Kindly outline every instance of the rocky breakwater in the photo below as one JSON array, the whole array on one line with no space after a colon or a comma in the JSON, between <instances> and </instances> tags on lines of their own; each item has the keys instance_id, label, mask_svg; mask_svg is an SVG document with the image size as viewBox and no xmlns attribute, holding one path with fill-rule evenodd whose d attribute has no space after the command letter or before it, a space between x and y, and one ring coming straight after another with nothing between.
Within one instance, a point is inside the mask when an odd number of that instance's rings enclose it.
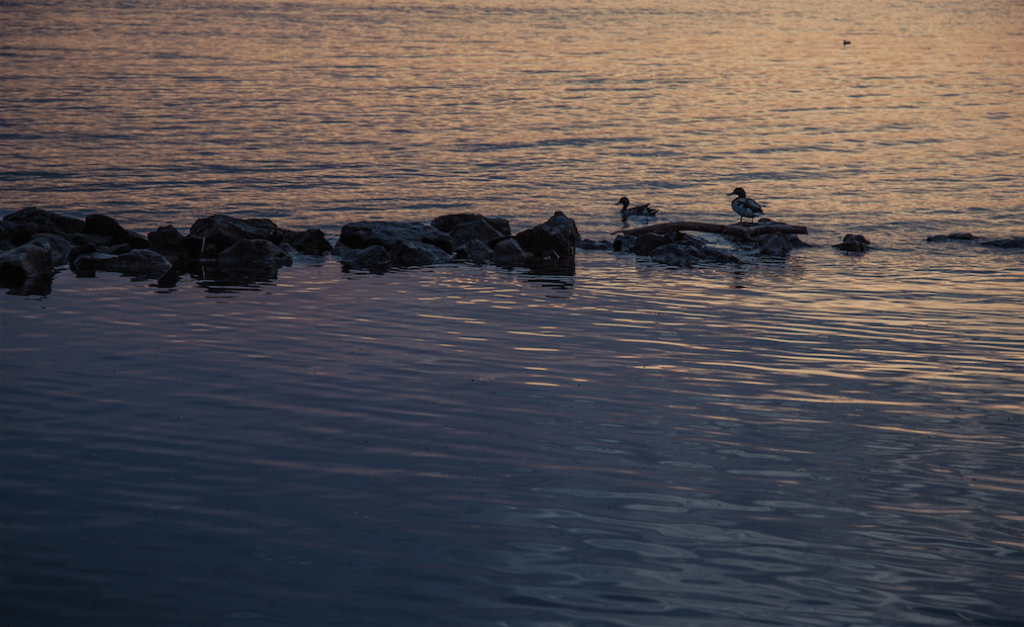
<instances>
[{"instance_id":1,"label":"rocky breakwater","mask_svg":"<svg viewBox=\"0 0 1024 627\"><path fill-rule=\"evenodd\" d=\"M242 219L218 214L197 220L186 235L169 224L144 235L123 228L115 219L97 213L80 219L28 207L4 217L0 225L0 284L15 294L48 294L54 272L66 264L78 276L94 276L96 272L115 272L137 278L155 279L161 284L173 285L185 272L206 280L245 283L275 279L278 268L291 264L295 254L322 256L331 250L346 267L382 271L394 266L423 266L458 260L512 266L540 265L561 271L570 270L579 236L575 222L558 211L544 223L512 236L508 220L472 214L441 215L429 224L413 222L360 222L343 226L337 244L332 247L321 230L289 231L266 219Z\"/></svg>"},{"instance_id":2,"label":"rocky breakwater","mask_svg":"<svg viewBox=\"0 0 1024 627\"><path fill-rule=\"evenodd\" d=\"M446 215L436 218L429 224L417 222L357 222L343 226L333 251L346 267L381 272L395 266L429 265L457 260L467 260L476 264L492 263L505 267L538 265L570 271L574 262L576 245L581 239L575 222L559 211L545 222L512 236L508 220L468 213Z\"/></svg>"}]
</instances>

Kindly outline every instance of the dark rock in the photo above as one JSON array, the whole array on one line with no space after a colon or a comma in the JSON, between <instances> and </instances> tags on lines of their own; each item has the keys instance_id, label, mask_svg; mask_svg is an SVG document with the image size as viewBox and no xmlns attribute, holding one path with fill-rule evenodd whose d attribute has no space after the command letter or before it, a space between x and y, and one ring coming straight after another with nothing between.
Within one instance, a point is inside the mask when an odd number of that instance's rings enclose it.
<instances>
[{"instance_id":1,"label":"dark rock","mask_svg":"<svg viewBox=\"0 0 1024 627\"><path fill-rule=\"evenodd\" d=\"M358 222L343 226L340 233L338 243L352 248L359 249L377 245L382 246L389 251L396 251L402 242L420 242L433 245L448 253L453 252L454 248L450 236L431 225L415 222Z\"/></svg>"},{"instance_id":2,"label":"dark rock","mask_svg":"<svg viewBox=\"0 0 1024 627\"><path fill-rule=\"evenodd\" d=\"M760 255L781 257L786 255L796 247L793 244L784 234L775 232L764 235L758 238L757 243L757 251Z\"/></svg>"},{"instance_id":3,"label":"dark rock","mask_svg":"<svg viewBox=\"0 0 1024 627\"><path fill-rule=\"evenodd\" d=\"M510 237L499 241L493 248L492 260L495 264L507 267L524 265L527 257L526 253L515 238Z\"/></svg>"},{"instance_id":4,"label":"dark rock","mask_svg":"<svg viewBox=\"0 0 1024 627\"><path fill-rule=\"evenodd\" d=\"M80 255L74 259L73 268L76 274L83 275L91 275L98 271L115 272L134 277L153 278L159 278L172 268L172 264L160 254L148 249L134 249L129 252L121 255L113 255L105 253L92 253Z\"/></svg>"},{"instance_id":5,"label":"dark rock","mask_svg":"<svg viewBox=\"0 0 1024 627\"><path fill-rule=\"evenodd\" d=\"M160 254L177 267L186 267L191 258L186 247L186 239L173 225L165 225L148 234L149 249Z\"/></svg>"},{"instance_id":6,"label":"dark rock","mask_svg":"<svg viewBox=\"0 0 1024 627\"><path fill-rule=\"evenodd\" d=\"M461 213L459 214L449 214L435 218L431 223L431 225L443 232L449 233L459 225L475 222L482 220L486 222L503 236L511 236L511 229L507 220L503 218L485 217L480 214L470 213Z\"/></svg>"},{"instance_id":7,"label":"dark rock","mask_svg":"<svg viewBox=\"0 0 1024 627\"><path fill-rule=\"evenodd\" d=\"M241 219L222 214L216 214L197 220L192 226L184 246L189 255L195 258L213 258L237 242L249 239L258 239L268 241L275 245L281 243L284 233L275 223L267 219Z\"/></svg>"},{"instance_id":8,"label":"dark rock","mask_svg":"<svg viewBox=\"0 0 1024 627\"><path fill-rule=\"evenodd\" d=\"M361 269L377 272L381 272L385 271L390 267L391 259L389 252L383 245L374 245L361 249L350 249L350 252L342 257L343 263L346 268ZM336 255L340 250L337 246L335 250Z\"/></svg>"},{"instance_id":9,"label":"dark rock","mask_svg":"<svg viewBox=\"0 0 1024 627\"><path fill-rule=\"evenodd\" d=\"M595 241L588 239L582 239L577 245L577 247L585 250L598 250L609 251L614 249L614 243L606 240Z\"/></svg>"},{"instance_id":10,"label":"dark rock","mask_svg":"<svg viewBox=\"0 0 1024 627\"><path fill-rule=\"evenodd\" d=\"M838 249L847 252L863 253L868 251L870 248L870 243L864 236L860 235L846 234L842 243L832 246Z\"/></svg>"},{"instance_id":11,"label":"dark rock","mask_svg":"<svg viewBox=\"0 0 1024 627\"><path fill-rule=\"evenodd\" d=\"M926 242L943 242L961 240L968 240L966 241L977 239L970 233L953 233L946 235L937 235L926 237Z\"/></svg>"},{"instance_id":12,"label":"dark rock","mask_svg":"<svg viewBox=\"0 0 1024 627\"><path fill-rule=\"evenodd\" d=\"M560 211L556 211L554 215L543 224L531 228L516 234L515 238L523 250L539 258L550 258L553 252L557 258L564 260L570 260L574 258L576 243L581 240L578 230L574 221L566 216Z\"/></svg>"},{"instance_id":13,"label":"dark rock","mask_svg":"<svg viewBox=\"0 0 1024 627\"><path fill-rule=\"evenodd\" d=\"M488 246L479 240L473 240L466 250L466 258L476 264L483 264L489 262L493 255L493 250Z\"/></svg>"},{"instance_id":14,"label":"dark rock","mask_svg":"<svg viewBox=\"0 0 1024 627\"><path fill-rule=\"evenodd\" d=\"M116 255L122 255L129 252L132 248L126 244L121 243L109 246L99 251L107 254Z\"/></svg>"},{"instance_id":15,"label":"dark rock","mask_svg":"<svg viewBox=\"0 0 1024 627\"><path fill-rule=\"evenodd\" d=\"M687 239L682 239L660 247L650 252L650 257L655 261L671 265L686 266L688 267L699 263L740 263L736 257L709 247L702 241L687 236Z\"/></svg>"},{"instance_id":16,"label":"dark rock","mask_svg":"<svg viewBox=\"0 0 1024 627\"><path fill-rule=\"evenodd\" d=\"M633 247L636 241L636 236L620 234L618 234L613 242L613 250L616 252L629 252Z\"/></svg>"},{"instance_id":17,"label":"dark rock","mask_svg":"<svg viewBox=\"0 0 1024 627\"><path fill-rule=\"evenodd\" d=\"M674 238L666 234L644 233L636 237L636 238L628 252L632 252L641 255L648 255L654 250L662 246L672 243Z\"/></svg>"},{"instance_id":18,"label":"dark rock","mask_svg":"<svg viewBox=\"0 0 1024 627\"><path fill-rule=\"evenodd\" d=\"M4 253L0 254L0 285L7 287L19 287L34 278L51 275L53 271L53 257L46 240L34 240Z\"/></svg>"},{"instance_id":19,"label":"dark rock","mask_svg":"<svg viewBox=\"0 0 1024 627\"><path fill-rule=\"evenodd\" d=\"M331 250L331 246L322 230L318 229L306 229L308 230L298 232L292 231L284 231L283 242L292 246L300 253L310 255L322 255Z\"/></svg>"},{"instance_id":20,"label":"dark rock","mask_svg":"<svg viewBox=\"0 0 1024 627\"><path fill-rule=\"evenodd\" d=\"M73 266L74 264L74 260L80 255L98 252L97 245L90 243L86 244L74 244L68 254L68 263Z\"/></svg>"},{"instance_id":21,"label":"dark rock","mask_svg":"<svg viewBox=\"0 0 1024 627\"><path fill-rule=\"evenodd\" d=\"M69 262L69 255L73 247L72 243L64 237L60 235L52 233L36 233L28 243L38 243L35 245L42 245L50 252L52 260L52 266L56 268Z\"/></svg>"},{"instance_id":22,"label":"dark rock","mask_svg":"<svg viewBox=\"0 0 1024 627\"><path fill-rule=\"evenodd\" d=\"M88 235L104 237L109 238L109 244L125 244L134 249L144 249L148 247L148 239L140 234L125 229L113 218L100 214L93 214L86 217L82 233Z\"/></svg>"},{"instance_id":23,"label":"dark rock","mask_svg":"<svg viewBox=\"0 0 1024 627\"><path fill-rule=\"evenodd\" d=\"M1024 237L1013 237L997 240L992 240L981 242L982 245L986 246L1004 248L1024 248Z\"/></svg>"},{"instance_id":24,"label":"dark rock","mask_svg":"<svg viewBox=\"0 0 1024 627\"><path fill-rule=\"evenodd\" d=\"M433 245L414 241L402 241L392 254L392 262L397 265L404 266L421 266L448 262L452 255Z\"/></svg>"},{"instance_id":25,"label":"dark rock","mask_svg":"<svg viewBox=\"0 0 1024 627\"><path fill-rule=\"evenodd\" d=\"M226 266L246 266L279 267L285 265L291 265L292 259L279 247L265 239L243 239L236 242L219 254L217 258L218 264Z\"/></svg>"},{"instance_id":26,"label":"dark rock","mask_svg":"<svg viewBox=\"0 0 1024 627\"><path fill-rule=\"evenodd\" d=\"M486 244L496 241L507 235L494 228L487 220L481 219L474 221L461 223L453 228L448 232L455 248L460 248L465 247L475 240L478 240Z\"/></svg>"},{"instance_id":27,"label":"dark rock","mask_svg":"<svg viewBox=\"0 0 1024 627\"><path fill-rule=\"evenodd\" d=\"M5 216L0 224L0 240L10 241L16 247L28 242L36 233L49 233L63 235L82 232L84 225L84 221L79 219L65 216L33 207L29 207Z\"/></svg>"}]
</instances>

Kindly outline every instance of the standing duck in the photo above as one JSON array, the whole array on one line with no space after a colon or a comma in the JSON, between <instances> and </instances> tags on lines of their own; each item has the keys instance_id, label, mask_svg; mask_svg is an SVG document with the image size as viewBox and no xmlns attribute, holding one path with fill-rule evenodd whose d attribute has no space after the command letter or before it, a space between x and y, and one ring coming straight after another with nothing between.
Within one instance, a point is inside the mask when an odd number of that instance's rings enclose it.
<instances>
[{"instance_id":1,"label":"standing duck","mask_svg":"<svg viewBox=\"0 0 1024 627\"><path fill-rule=\"evenodd\" d=\"M630 206L630 202L628 198L624 196L616 203L622 205L621 214L624 221L630 216L637 216L650 217L655 215L659 210L650 207L650 203L646 203L641 205L636 205Z\"/></svg>"},{"instance_id":2,"label":"standing duck","mask_svg":"<svg viewBox=\"0 0 1024 627\"><path fill-rule=\"evenodd\" d=\"M753 219L763 215L762 207L752 199L746 197L745 189L737 187L729 195L737 195L737 198L733 199L731 205L734 212L740 215L741 219L741 224L744 217Z\"/></svg>"}]
</instances>

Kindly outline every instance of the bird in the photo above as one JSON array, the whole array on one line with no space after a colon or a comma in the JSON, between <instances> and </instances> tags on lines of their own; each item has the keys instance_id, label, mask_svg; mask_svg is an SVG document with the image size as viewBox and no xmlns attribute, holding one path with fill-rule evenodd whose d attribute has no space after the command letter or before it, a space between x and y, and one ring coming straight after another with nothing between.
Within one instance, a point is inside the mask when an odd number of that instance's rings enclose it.
<instances>
[{"instance_id":1,"label":"bird","mask_svg":"<svg viewBox=\"0 0 1024 627\"><path fill-rule=\"evenodd\" d=\"M843 44L844 46L852 44L851 43L851 41L843 39Z\"/></svg>"},{"instance_id":2,"label":"bird","mask_svg":"<svg viewBox=\"0 0 1024 627\"><path fill-rule=\"evenodd\" d=\"M737 195L737 198L733 199L731 204L733 211L740 215L742 224L743 217L754 218L764 214L761 205L756 202L752 199L746 197L745 189L737 187L728 196Z\"/></svg>"},{"instance_id":3,"label":"bird","mask_svg":"<svg viewBox=\"0 0 1024 627\"><path fill-rule=\"evenodd\" d=\"M646 203L641 205L636 205L630 206L630 202L628 198L623 195L616 204L621 204L622 208L620 212L623 220L626 220L628 216L643 216L647 217L654 216L659 210L650 207L650 203Z\"/></svg>"}]
</instances>

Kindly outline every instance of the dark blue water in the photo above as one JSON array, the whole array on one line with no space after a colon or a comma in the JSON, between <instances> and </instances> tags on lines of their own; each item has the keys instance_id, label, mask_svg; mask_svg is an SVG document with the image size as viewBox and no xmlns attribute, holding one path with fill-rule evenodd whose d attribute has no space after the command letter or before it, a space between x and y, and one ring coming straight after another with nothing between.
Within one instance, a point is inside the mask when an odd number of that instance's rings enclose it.
<instances>
[{"instance_id":1,"label":"dark blue water","mask_svg":"<svg viewBox=\"0 0 1024 627\"><path fill-rule=\"evenodd\" d=\"M780 625L1020 625L1023 593L1024 264L1019 252L964 243L928 244L926 235L968 230L986 238L1020 234L1020 7L1012 3L837 6L825 3L514 3L198 2L126 5L98 2L3 2L0 191L3 212L31 204L79 217L101 211L142 232L220 212L328 231L357 219L424 219L463 209L507 217L518 231L562 209L594 240L621 226L613 201L623 194L659 206L665 219L733 220L725 194L739 184L768 204L768 217L808 226L811 248L727 267L670 268L627 255L581 250L569 276L455 264L376 275L344 272L338 260L302 258L261 284L184 275L174 284L58 272L47 296L0 295L0 625ZM830 247L849 231L868 235L876 249L853 257Z\"/></svg>"}]
</instances>

